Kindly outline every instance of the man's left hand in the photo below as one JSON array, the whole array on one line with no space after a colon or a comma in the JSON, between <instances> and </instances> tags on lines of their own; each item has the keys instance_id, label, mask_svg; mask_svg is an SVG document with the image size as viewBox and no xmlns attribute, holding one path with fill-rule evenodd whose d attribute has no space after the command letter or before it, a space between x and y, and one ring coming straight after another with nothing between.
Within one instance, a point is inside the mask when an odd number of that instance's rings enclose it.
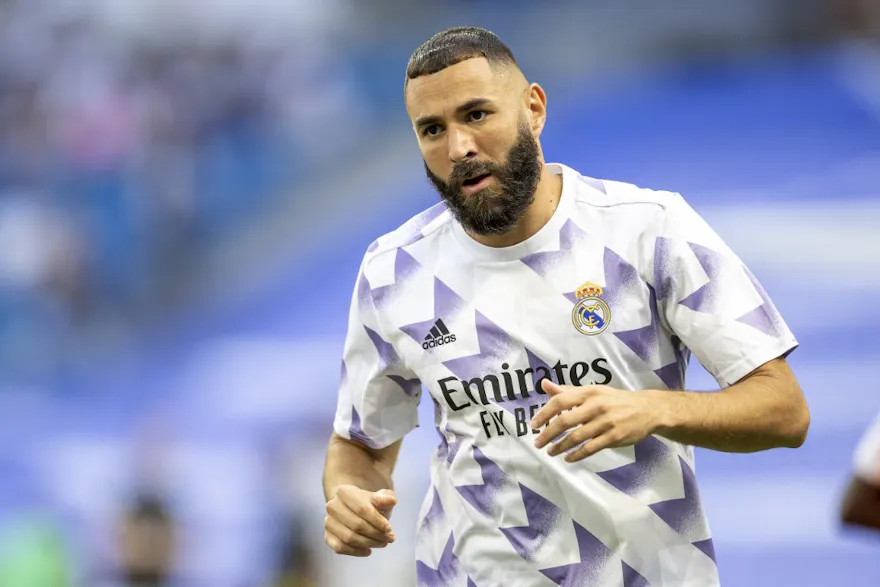
<instances>
[{"instance_id":1,"label":"man's left hand","mask_svg":"<svg viewBox=\"0 0 880 587\"><path fill-rule=\"evenodd\" d=\"M633 392L602 385L580 386L561 386L545 378L541 386L552 399L536 414L531 423L534 430L550 422L536 439L535 446L540 449L563 434L570 431L548 449L548 455L555 456L579 446L564 458L569 462L577 462L607 448L633 445L659 429L662 406L658 391Z\"/></svg>"}]
</instances>

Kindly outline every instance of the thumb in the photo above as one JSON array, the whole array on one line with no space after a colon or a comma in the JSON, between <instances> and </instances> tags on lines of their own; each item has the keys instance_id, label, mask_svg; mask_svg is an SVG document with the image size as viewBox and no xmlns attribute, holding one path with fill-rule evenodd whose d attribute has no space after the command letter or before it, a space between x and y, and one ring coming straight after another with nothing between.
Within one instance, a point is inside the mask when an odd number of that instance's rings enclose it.
<instances>
[{"instance_id":1,"label":"thumb","mask_svg":"<svg viewBox=\"0 0 880 587\"><path fill-rule=\"evenodd\" d=\"M554 396L559 394L565 391L563 386L559 385L548 378L546 378L541 381L542 388L548 395Z\"/></svg>"},{"instance_id":2,"label":"thumb","mask_svg":"<svg viewBox=\"0 0 880 587\"><path fill-rule=\"evenodd\" d=\"M395 506L397 501L395 493L389 489L383 489L372 494L371 500L372 504L378 509L389 509Z\"/></svg>"}]
</instances>

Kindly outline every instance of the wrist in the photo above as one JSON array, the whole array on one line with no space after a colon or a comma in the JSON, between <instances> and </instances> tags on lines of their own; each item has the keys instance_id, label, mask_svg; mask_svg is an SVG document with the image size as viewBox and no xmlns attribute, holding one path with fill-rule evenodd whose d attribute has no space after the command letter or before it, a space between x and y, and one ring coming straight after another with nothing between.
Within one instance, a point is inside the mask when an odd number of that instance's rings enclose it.
<instances>
[{"instance_id":1,"label":"wrist","mask_svg":"<svg viewBox=\"0 0 880 587\"><path fill-rule=\"evenodd\" d=\"M648 390L646 393L650 394L651 434L663 435L675 431L680 425L683 410L680 401L676 401L683 392L677 392L665 390Z\"/></svg>"}]
</instances>

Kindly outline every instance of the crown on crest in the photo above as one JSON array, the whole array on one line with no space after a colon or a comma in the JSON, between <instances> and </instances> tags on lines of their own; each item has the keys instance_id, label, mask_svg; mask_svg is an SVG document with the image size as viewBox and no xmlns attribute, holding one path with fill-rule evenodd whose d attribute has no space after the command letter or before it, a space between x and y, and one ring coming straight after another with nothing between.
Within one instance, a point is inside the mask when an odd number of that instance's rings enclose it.
<instances>
[{"instance_id":1,"label":"crown on crest","mask_svg":"<svg viewBox=\"0 0 880 587\"><path fill-rule=\"evenodd\" d=\"M599 286L591 282L586 282L576 290L575 294L578 299L600 297L604 290Z\"/></svg>"}]
</instances>

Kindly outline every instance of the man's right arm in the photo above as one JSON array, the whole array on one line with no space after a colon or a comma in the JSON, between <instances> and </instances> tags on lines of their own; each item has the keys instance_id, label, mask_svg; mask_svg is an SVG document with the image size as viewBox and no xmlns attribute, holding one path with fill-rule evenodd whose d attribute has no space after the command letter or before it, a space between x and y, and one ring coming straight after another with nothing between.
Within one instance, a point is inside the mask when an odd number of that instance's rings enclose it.
<instances>
[{"instance_id":1,"label":"man's right arm","mask_svg":"<svg viewBox=\"0 0 880 587\"><path fill-rule=\"evenodd\" d=\"M362 444L333 433L328 449L323 479L325 497L328 502L335 497L337 488L342 485L353 485L366 491L377 492L384 489L393 490L392 474L397 460L402 441L400 440L383 449L372 449Z\"/></svg>"},{"instance_id":2,"label":"man's right arm","mask_svg":"<svg viewBox=\"0 0 880 587\"><path fill-rule=\"evenodd\" d=\"M393 346L391 338L384 334L385 320L375 305L373 290L367 275L370 258L382 252L365 254L353 292L349 315L349 325L343 352L334 429L328 448L322 485L326 496L325 541L337 553L355 556L369 556L372 548L381 548L394 541L395 537L388 519L396 502L392 487L392 474L403 437L418 425L418 406L421 394L413 392L410 382L419 380Z\"/></svg>"},{"instance_id":3,"label":"man's right arm","mask_svg":"<svg viewBox=\"0 0 880 587\"><path fill-rule=\"evenodd\" d=\"M325 541L336 553L362 557L370 555L372 548L382 548L393 542L395 538L389 519L396 500L393 490L392 475L401 445L401 439L382 449L372 449L358 442L344 438L334 433L331 438L327 454L323 479L327 515L325 519Z\"/></svg>"}]
</instances>

